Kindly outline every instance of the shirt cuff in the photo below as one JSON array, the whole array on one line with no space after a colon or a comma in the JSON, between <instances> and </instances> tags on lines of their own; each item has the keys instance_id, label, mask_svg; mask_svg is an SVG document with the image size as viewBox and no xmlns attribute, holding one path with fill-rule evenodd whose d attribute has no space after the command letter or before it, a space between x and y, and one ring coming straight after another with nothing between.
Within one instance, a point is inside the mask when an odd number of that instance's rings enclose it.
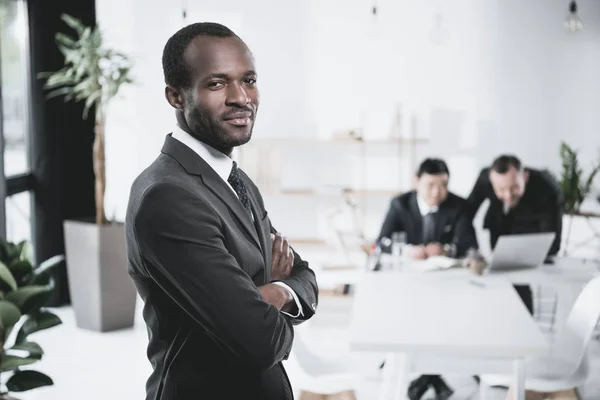
<instances>
[{"instance_id":1,"label":"shirt cuff","mask_svg":"<svg viewBox=\"0 0 600 400\"><path fill-rule=\"evenodd\" d=\"M298 318L299 316L303 316L303 310L299 300L296 294L288 285L283 282L277 281L279 282L272 282L272 283L280 286L287 290L291 295L296 305L298 311L296 315L293 315L284 311L280 311L284 314L289 316L293 318Z\"/></svg>"}]
</instances>

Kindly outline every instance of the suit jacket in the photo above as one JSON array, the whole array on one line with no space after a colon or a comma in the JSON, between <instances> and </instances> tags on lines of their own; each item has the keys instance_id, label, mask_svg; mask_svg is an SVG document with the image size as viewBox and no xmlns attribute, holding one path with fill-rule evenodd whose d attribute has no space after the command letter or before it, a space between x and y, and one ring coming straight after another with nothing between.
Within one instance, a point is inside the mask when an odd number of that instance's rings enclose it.
<instances>
[{"instance_id":1,"label":"suit jacket","mask_svg":"<svg viewBox=\"0 0 600 400\"><path fill-rule=\"evenodd\" d=\"M555 232L556 235L548 254L553 255L559 252L561 239L563 211L563 197L556 179L547 171L528 168L529 176L523 196L517 205L505 215L503 202L497 198L489 178L490 168L484 168L481 172L473 189L468 199L471 218L475 216L482 202L486 199L490 199L490 205L484 219L484 228L490 230L491 247L494 248L498 239L502 235L532 233Z\"/></svg>"},{"instance_id":2,"label":"suit jacket","mask_svg":"<svg viewBox=\"0 0 600 400\"><path fill-rule=\"evenodd\" d=\"M293 325L311 317L317 306L317 286L314 274L305 261L295 254L293 273L284 282L298 295L304 315L296 319L288 317L264 301L257 287L270 282L272 247L270 236L273 229L258 189L244 173L242 177L247 186L254 216L254 222L235 194L208 164L192 150L169 135L159 156L133 183L126 218L126 231L130 274L145 304L143 313L149 333L148 357L154 369L147 382L147 400L251 399L292 399L290 385L281 362L290 352L294 334Z\"/></svg>"},{"instance_id":3,"label":"suit jacket","mask_svg":"<svg viewBox=\"0 0 600 400\"><path fill-rule=\"evenodd\" d=\"M435 218L435 241L442 244L454 244L456 248L456 257L463 257L470 248L477 248L477 240L471 221L466 213L466 201L459 196L449 193L445 201L440 204ZM407 238L407 243L415 245L425 244L423 240L423 217L419 209L416 191L411 191L396 197L392 201L388 212L383 223L379 238L390 237L393 232L406 232Z\"/></svg>"}]
</instances>

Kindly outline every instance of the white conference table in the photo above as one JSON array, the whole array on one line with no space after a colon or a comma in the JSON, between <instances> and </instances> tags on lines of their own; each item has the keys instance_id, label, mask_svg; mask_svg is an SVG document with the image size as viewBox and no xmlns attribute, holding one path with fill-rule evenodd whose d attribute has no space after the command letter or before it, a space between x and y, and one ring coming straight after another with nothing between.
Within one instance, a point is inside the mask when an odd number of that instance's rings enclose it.
<instances>
[{"instance_id":1,"label":"white conference table","mask_svg":"<svg viewBox=\"0 0 600 400\"><path fill-rule=\"evenodd\" d=\"M557 296L557 301L554 325L560 327L565 323L575 301L584 285L596 276L600 275L600 263L573 258L557 258L554 264L546 264L533 268L528 268L500 271L487 271L481 279L506 279L517 285L525 285L551 287L555 289ZM424 273L431 274L439 274L440 278L453 277L463 277L474 276L471 272L464 268L452 268L447 270L429 271ZM405 271L410 272L419 271L421 261L407 261Z\"/></svg>"},{"instance_id":2,"label":"white conference table","mask_svg":"<svg viewBox=\"0 0 600 400\"><path fill-rule=\"evenodd\" d=\"M594 277L600 275L600 263L573 258L557 258L554 265L542 265L536 268L531 268L498 272L484 275L483 279L494 279L499 278L508 280L514 284L530 285L534 286L539 285L555 288L557 295L557 305L555 315L555 326L561 326L565 321L582 287ZM317 277L319 284L328 287L343 284L358 284L365 275L365 269L356 269L352 270L332 271L319 271ZM444 279L448 277L468 277L473 275L465 268L452 268L447 270L432 271L422 272L426 274L430 274ZM403 272L416 272L422 270L423 261L404 261Z\"/></svg>"},{"instance_id":3,"label":"white conference table","mask_svg":"<svg viewBox=\"0 0 600 400\"><path fill-rule=\"evenodd\" d=\"M350 345L353 351L388 353L384 370L384 382L379 399L388 400L406 398L409 372L446 373L444 362L430 363L425 371L415 369L421 358L456 359L470 365L474 373L513 373L516 399L524 400L524 358L543 354L549 348L546 340L509 281L505 279L485 279L467 276L447 276L440 280L436 274L387 271L363 274L356 287Z\"/></svg>"}]
</instances>

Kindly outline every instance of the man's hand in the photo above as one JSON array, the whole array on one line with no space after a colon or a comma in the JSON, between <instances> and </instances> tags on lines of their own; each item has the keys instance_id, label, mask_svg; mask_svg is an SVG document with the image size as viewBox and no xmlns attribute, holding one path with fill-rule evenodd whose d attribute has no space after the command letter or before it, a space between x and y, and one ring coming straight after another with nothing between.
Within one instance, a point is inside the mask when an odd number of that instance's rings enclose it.
<instances>
[{"instance_id":1,"label":"man's hand","mask_svg":"<svg viewBox=\"0 0 600 400\"><path fill-rule=\"evenodd\" d=\"M288 243L287 238L283 237L278 231L275 235L271 234L271 238L273 239L272 258L271 271L271 281L283 280L289 277L291 273L294 260L293 252Z\"/></svg>"},{"instance_id":2,"label":"man's hand","mask_svg":"<svg viewBox=\"0 0 600 400\"><path fill-rule=\"evenodd\" d=\"M289 292L289 291L278 285L272 283L261 286L259 286L258 289L267 303L271 304L280 310L289 303L293 301L293 298Z\"/></svg>"},{"instance_id":3,"label":"man's hand","mask_svg":"<svg viewBox=\"0 0 600 400\"><path fill-rule=\"evenodd\" d=\"M430 243L425 247L425 251L427 255L427 257L438 256L445 255L445 254L443 246L439 243Z\"/></svg>"},{"instance_id":4,"label":"man's hand","mask_svg":"<svg viewBox=\"0 0 600 400\"><path fill-rule=\"evenodd\" d=\"M472 272L477 275L482 275L487 265L487 261L481 254L476 251L470 251L470 253L463 261L463 266L468 269Z\"/></svg>"},{"instance_id":5,"label":"man's hand","mask_svg":"<svg viewBox=\"0 0 600 400\"><path fill-rule=\"evenodd\" d=\"M408 255L410 258L417 259L426 259L427 255L425 247L422 245L412 245L408 250Z\"/></svg>"}]
</instances>

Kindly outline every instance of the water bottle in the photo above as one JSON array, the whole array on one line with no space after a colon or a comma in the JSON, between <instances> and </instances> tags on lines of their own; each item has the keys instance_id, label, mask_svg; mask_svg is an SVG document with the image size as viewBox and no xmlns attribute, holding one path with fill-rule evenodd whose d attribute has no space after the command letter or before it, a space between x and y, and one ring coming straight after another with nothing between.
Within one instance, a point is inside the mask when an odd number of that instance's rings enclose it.
<instances>
[{"instance_id":1,"label":"water bottle","mask_svg":"<svg viewBox=\"0 0 600 400\"><path fill-rule=\"evenodd\" d=\"M404 248L406 244L406 232L394 232L392 235L391 253L392 259L392 270L400 270L402 267L404 253L403 255Z\"/></svg>"}]
</instances>

